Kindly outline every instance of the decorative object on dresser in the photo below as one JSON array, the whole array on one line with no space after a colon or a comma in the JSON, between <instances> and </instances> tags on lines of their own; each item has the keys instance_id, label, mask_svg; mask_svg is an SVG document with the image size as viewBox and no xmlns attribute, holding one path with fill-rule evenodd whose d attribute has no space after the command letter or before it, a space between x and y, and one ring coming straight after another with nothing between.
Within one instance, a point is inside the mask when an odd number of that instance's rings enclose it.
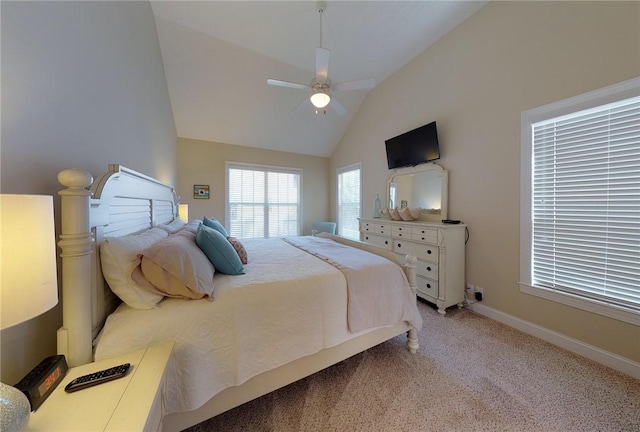
<instances>
[{"instance_id":1,"label":"decorative object on dresser","mask_svg":"<svg viewBox=\"0 0 640 432\"><path fill-rule=\"evenodd\" d=\"M393 220L398 220L411 221L415 220L419 218L422 212L422 208L413 208L405 207L403 208L399 208L383 209L379 211L381 215Z\"/></svg>"},{"instance_id":2,"label":"decorative object on dresser","mask_svg":"<svg viewBox=\"0 0 640 432\"><path fill-rule=\"evenodd\" d=\"M378 194L377 193L374 200L374 204L373 217L376 218L380 218L381 214L381 201Z\"/></svg>"},{"instance_id":3,"label":"decorative object on dresser","mask_svg":"<svg viewBox=\"0 0 640 432\"><path fill-rule=\"evenodd\" d=\"M460 308L464 299L465 270L465 224L449 225L418 222L403 222L387 220L378 220L360 219L361 240L394 252L400 256L411 255L417 257L417 295L422 298L438 306L438 312L444 315L446 308L456 304Z\"/></svg>"},{"instance_id":4,"label":"decorative object on dresser","mask_svg":"<svg viewBox=\"0 0 640 432\"><path fill-rule=\"evenodd\" d=\"M52 196L26 195L4 195L0 196L0 260L1 328L6 329L31 319L53 308L58 302L55 238ZM0 382L0 431L20 431L26 427L33 403L20 390ZM45 384L37 389L38 404L47 397L54 386Z\"/></svg>"}]
</instances>

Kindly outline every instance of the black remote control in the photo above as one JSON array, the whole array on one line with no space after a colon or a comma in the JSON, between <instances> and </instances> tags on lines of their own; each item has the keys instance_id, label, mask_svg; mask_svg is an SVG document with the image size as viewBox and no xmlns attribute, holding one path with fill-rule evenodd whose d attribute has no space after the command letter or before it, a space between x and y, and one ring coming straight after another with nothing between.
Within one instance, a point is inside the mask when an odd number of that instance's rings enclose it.
<instances>
[{"instance_id":1,"label":"black remote control","mask_svg":"<svg viewBox=\"0 0 640 432\"><path fill-rule=\"evenodd\" d=\"M99 371L76 378L69 383L65 388L65 392L74 392L80 390L106 382L125 376L130 367L129 363L119 365L114 367Z\"/></svg>"}]
</instances>

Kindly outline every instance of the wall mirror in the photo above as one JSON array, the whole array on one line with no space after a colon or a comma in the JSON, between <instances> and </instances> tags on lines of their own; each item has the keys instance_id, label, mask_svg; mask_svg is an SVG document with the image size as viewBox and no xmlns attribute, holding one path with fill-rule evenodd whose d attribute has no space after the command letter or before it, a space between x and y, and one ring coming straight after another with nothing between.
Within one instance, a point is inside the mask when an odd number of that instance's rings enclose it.
<instances>
[{"instance_id":1,"label":"wall mirror","mask_svg":"<svg viewBox=\"0 0 640 432\"><path fill-rule=\"evenodd\" d=\"M423 209L417 219L422 221L439 222L447 217L448 191L448 172L438 165L433 163L429 163L407 168L396 169L390 176L387 183L387 204L390 209L395 208L401 209L406 207L413 208L419 207Z\"/></svg>"}]
</instances>

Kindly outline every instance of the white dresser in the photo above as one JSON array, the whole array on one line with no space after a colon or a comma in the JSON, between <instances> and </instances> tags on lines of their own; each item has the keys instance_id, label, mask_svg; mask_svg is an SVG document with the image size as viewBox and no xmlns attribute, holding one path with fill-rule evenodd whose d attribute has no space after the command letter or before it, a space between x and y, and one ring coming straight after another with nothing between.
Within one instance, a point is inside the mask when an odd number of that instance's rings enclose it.
<instances>
[{"instance_id":1,"label":"white dresser","mask_svg":"<svg viewBox=\"0 0 640 432\"><path fill-rule=\"evenodd\" d=\"M417 295L429 302L436 304L438 308L438 312L444 315L446 308L455 305L462 306L465 290L465 247L466 225L462 224L455 225L438 223L397 221L382 219L368 219L360 218L360 237L362 241L379 246L392 251L403 257L410 254L417 258Z\"/></svg>"}]
</instances>

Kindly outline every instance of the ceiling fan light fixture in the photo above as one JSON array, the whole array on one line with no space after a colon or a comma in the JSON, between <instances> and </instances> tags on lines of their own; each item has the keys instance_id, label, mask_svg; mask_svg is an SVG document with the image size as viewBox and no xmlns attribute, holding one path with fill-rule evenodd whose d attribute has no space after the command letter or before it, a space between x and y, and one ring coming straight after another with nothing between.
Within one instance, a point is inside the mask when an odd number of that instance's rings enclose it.
<instances>
[{"instance_id":1,"label":"ceiling fan light fixture","mask_svg":"<svg viewBox=\"0 0 640 432\"><path fill-rule=\"evenodd\" d=\"M321 89L316 89L309 98L314 107L319 108L324 108L329 104L331 99L329 95L325 90Z\"/></svg>"}]
</instances>

